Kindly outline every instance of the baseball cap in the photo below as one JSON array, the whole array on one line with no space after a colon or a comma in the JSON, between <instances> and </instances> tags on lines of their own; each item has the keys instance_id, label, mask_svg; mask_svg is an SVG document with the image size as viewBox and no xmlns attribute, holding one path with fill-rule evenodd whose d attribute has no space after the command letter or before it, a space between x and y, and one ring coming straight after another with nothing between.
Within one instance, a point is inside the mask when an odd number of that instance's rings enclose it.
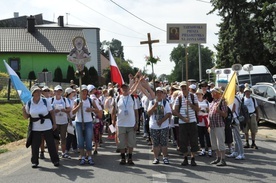
<instances>
[{"instance_id":1,"label":"baseball cap","mask_svg":"<svg viewBox=\"0 0 276 183\"><path fill-rule=\"evenodd\" d=\"M156 89L156 93L158 91L164 92L163 91L162 87L157 87Z\"/></svg>"},{"instance_id":2,"label":"baseball cap","mask_svg":"<svg viewBox=\"0 0 276 183\"><path fill-rule=\"evenodd\" d=\"M41 90L40 87L36 86L32 86L31 88L31 92L32 96L33 94L36 90Z\"/></svg>"},{"instance_id":3,"label":"baseball cap","mask_svg":"<svg viewBox=\"0 0 276 183\"><path fill-rule=\"evenodd\" d=\"M220 88L216 87L215 87L210 91L212 92L216 92L222 94L223 92Z\"/></svg>"},{"instance_id":4,"label":"baseball cap","mask_svg":"<svg viewBox=\"0 0 276 183\"><path fill-rule=\"evenodd\" d=\"M191 89L195 90L196 89L196 85L194 84L192 84L188 87Z\"/></svg>"},{"instance_id":5,"label":"baseball cap","mask_svg":"<svg viewBox=\"0 0 276 183\"><path fill-rule=\"evenodd\" d=\"M81 90L83 91L84 90L88 90L89 92L88 88L89 87L85 85L81 85Z\"/></svg>"},{"instance_id":6,"label":"baseball cap","mask_svg":"<svg viewBox=\"0 0 276 183\"><path fill-rule=\"evenodd\" d=\"M58 86L55 86L54 90L56 91L61 90L63 90L61 86L60 85L56 85Z\"/></svg>"},{"instance_id":7,"label":"baseball cap","mask_svg":"<svg viewBox=\"0 0 276 183\"><path fill-rule=\"evenodd\" d=\"M203 94L203 90L201 89L197 89L196 94L198 93Z\"/></svg>"},{"instance_id":8,"label":"baseball cap","mask_svg":"<svg viewBox=\"0 0 276 183\"><path fill-rule=\"evenodd\" d=\"M90 83L87 87L87 89L90 93L94 88L95 90L95 86L91 84ZM85 84L85 86L86 86L86 85Z\"/></svg>"},{"instance_id":9,"label":"baseball cap","mask_svg":"<svg viewBox=\"0 0 276 183\"><path fill-rule=\"evenodd\" d=\"M186 81L182 81L179 85L180 87L183 86L187 86L187 85Z\"/></svg>"},{"instance_id":10,"label":"baseball cap","mask_svg":"<svg viewBox=\"0 0 276 183\"><path fill-rule=\"evenodd\" d=\"M253 91L249 88L247 86L244 90L244 92L250 91L251 92Z\"/></svg>"},{"instance_id":11,"label":"baseball cap","mask_svg":"<svg viewBox=\"0 0 276 183\"><path fill-rule=\"evenodd\" d=\"M65 93L70 94L74 91L71 87L69 87L65 89Z\"/></svg>"}]
</instances>

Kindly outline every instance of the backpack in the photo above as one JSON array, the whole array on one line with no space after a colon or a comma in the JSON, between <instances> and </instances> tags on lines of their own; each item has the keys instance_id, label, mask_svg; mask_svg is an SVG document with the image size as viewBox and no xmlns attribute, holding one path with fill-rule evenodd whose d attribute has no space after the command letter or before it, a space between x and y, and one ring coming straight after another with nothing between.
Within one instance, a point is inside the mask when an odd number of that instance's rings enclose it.
<instances>
[{"instance_id":1,"label":"backpack","mask_svg":"<svg viewBox=\"0 0 276 183\"><path fill-rule=\"evenodd\" d=\"M235 95L236 100L237 99L240 104L239 112L239 116L237 116L238 120L239 120L241 129L243 129L250 118L250 117L247 106L244 104L244 100L243 98L241 102Z\"/></svg>"},{"instance_id":2,"label":"backpack","mask_svg":"<svg viewBox=\"0 0 276 183\"><path fill-rule=\"evenodd\" d=\"M182 96L181 95L177 98L179 98L179 111L178 111L179 113L182 106ZM195 104L194 99L194 94L190 93L190 95L192 102L193 106ZM195 110L195 113L197 124L198 122L197 112Z\"/></svg>"},{"instance_id":3,"label":"backpack","mask_svg":"<svg viewBox=\"0 0 276 183\"><path fill-rule=\"evenodd\" d=\"M233 119L233 115L231 110L227 105L227 116L224 118L222 117L225 124L225 126L230 126L232 123ZM221 104L219 104L219 107L221 111L222 109Z\"/></svg>"},{"instance_id":4,"label":"backpack","mask_svg":"<svg viewBox=\"0 0 276 183\"><path fill-rule=\"evenodd\" d=\"M44 104L47 108L47 102L45 98L42 98ZM29 100L27 105L28 105L29 110L30 110L31 102L31 100Z\"/></svg>"}]
</instances>

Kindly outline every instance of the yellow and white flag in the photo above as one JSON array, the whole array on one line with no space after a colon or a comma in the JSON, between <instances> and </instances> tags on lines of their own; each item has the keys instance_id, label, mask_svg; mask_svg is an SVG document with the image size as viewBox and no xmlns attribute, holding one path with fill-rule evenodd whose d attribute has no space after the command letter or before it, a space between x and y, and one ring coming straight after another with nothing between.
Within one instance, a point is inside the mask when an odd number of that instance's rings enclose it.
<instances>
[{"instance_id":1,"label":"yellow and white flag","mask_svg":"<svg viewBox=\"0 0 276 183\"><path fill-rule=\"evenodd\" d=\"M236 92L236 73L235 71L231 78L228 84L227 85L222 97L223 98L226 100L228 106L234 103L234 100Z\"/></svg>"}]
</instances>

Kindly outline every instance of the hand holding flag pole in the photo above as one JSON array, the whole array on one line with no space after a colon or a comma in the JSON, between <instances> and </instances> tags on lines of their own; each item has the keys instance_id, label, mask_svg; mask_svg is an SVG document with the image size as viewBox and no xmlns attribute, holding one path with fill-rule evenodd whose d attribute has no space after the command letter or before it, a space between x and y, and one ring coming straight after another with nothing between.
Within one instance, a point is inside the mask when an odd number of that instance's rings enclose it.
<instances>
[{"instance_id":1,"label":"hand holding flag pole","mask_svg":"<svg viewBox=\"0 0 276 183\"><path fill-rule=\"evenodd\" d=\"M13 69L7 64L5 60L3 60L5 66L7 70L13 85L17 92L19 97L20 97L21 102L25 105L32 97L31 93L24 84Z\"/></svg>"}]
</instances>

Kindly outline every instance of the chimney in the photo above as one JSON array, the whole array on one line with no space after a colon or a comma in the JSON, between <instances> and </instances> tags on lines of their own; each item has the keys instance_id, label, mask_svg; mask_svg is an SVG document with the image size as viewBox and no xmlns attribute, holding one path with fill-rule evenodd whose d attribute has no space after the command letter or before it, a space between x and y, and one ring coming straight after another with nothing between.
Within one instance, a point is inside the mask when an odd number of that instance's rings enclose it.
<instances>
[{"instance_id":1,"label":"chimney","mask_svg":"<svg viewBox=\"0 0 276 183\"><path fill-rule=\"evenodd\" d=\"M35 31L35 17L31 15L31 16L27 18L27 31L30 33L34 33Z\"/></svg>"},{"instance_id":2,"label":"chimney","mask_svg":"<svg viewBox=\"0 0 276 183\"><path fill-rule=\"evenodd\" d=\"M14 18L18 18L19 16L19 12L14 12Z\"/></svg>"},{"instance_id":3,"label":"chimney","mask_svg":"<svg viewBox=\"0 0 276 183\"><path fill-rule=\"evenodd\" d=\"M63 16L59 16L58 19L58 26L63 27L64 27L64 21Z\"/></svg>"}]
</instances>

